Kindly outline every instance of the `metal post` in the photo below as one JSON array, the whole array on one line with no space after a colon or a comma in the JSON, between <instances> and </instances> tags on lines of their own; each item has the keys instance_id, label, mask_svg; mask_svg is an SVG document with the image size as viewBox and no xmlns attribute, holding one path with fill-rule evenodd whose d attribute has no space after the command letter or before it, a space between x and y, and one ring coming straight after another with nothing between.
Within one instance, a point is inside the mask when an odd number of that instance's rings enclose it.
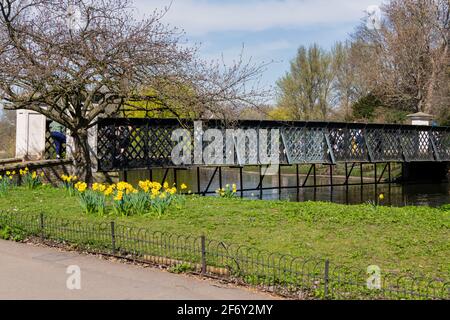
<instances>
[{"instance_id":1,"label":"metal post","mask_svg":"<svg viewBox=\"0 0 450 320\"><path fill-rule=\"evenodd\" d=\"M390 185L392 182L392 177L391 166L391 162L388 162L388 181Z\"/></svg>"},{"instance_id":2,"label":"metal post","mask_svg":"<svg viewBox=\"0 0 450 320\"><path fill-rule=\"evenodd\" d=\"M116 250L115 235L115 225L114 221L111 221L111 240L112 250L112 254L114 255L116 254Z\"/></svg>"},{"instance_id":3,"label":"metal post","mask_svg":"<svg viewBox=\"0 0 450 320\"><path fill-rule=\"evenodd\" d=\"M325 262L324 279L324 298L325 300L328 299L329 289L329 263L330 263L328 259Z\"/></svg>"},{"instance_id":4,"label":"metal post","mask_svg":"<svg viewBox=\"0 0 450 320\"><path fill-rule=\"evenodd\" d=\"M150 181L154 182L153 181L153 171L151 168L149 171L149 175Z\"/></svg>"},{"instance_id":5,"label":"metal post","mask_svg":"<svg viewBox=\"0 0 450 320\"><path fill-rule=\"evenodd\" d=\"M44 240L45 236L44 231L45 226L44 223L44 214L42 213L40 213L40 232L41 240Z\"/></svg>"},{"instance_id":6,"label":"metal post","mask_svg":"<svg viewBox=\"0 0 450 320\"><path fill-rule=\"evenodd\" d=\"M124 178L124 182L128 182L128 171L126 170L123 171Z\"/></svg>"},{"instance_id":7,"label":"metal post","mask_svg":"<svg viewBox=\"0 0 450 320\"><path fill-rule=\"evenodd\" d=\"M297 198L298 203L300 200L300 183L299 170L299 166L300 165L296 164L296 182Z\"/></svg>"},{"instance_id":8,"label":"metal post","mask_svg":"<svg viewBox=\"0 0 450 320\"><path fill-rule=\"evenodd\" d=\"M161 183L163 186L168 178L169 173L169 169L168 167L165 171L163 179Z\"/></svg>"},{"instance_id":9,"label":"metal post","mask_svg":"<svg viewBox=\"0 0 450 320\"><path fill-rule=\"evenodd\" d=\"M219 170L219 188L222 189L223 189L223 185L222 174L222 167L219 167L218 172Z\"/></svg>"},{"instance_id":10,"label":"metal post","mask_svg":"<svg viewBox=\"0 0 450 320\"><path fill-rule=\"evenodd\" d=\"M374 166L375 185L379 184L378 183L377 172L377 163L375 163Z\"/></svg>"},{"instance_id":11,"label":"metal post","mask_svg":"<svg viewBox=\"0 0 450 320\"><path fill-rule=\"evenodd\" d=\"M260 165L259 167L260 171L259 169L260 177L260 185L259 183L260 191L260 198L262 201L263 197L263 178L262 169L262 165Z\"/></svg>"},{"instance_id":12,"label":"metal post","mask_svg":"<svg viewBox=\"0 0 450 320\"><path fill-rule=\"evenodd\" d=\"M201 237L201 274L204 275L205 275L207 271L206 254L206 238L203 234Z\"/></svg>"},{"instance_id":13,"label":"metal post","mask_svg":"<svg viewBox=\"0 0 450 320\"><path fill-rule=\"evenodd\" d=\"M349 186L347 183L345 187L346 189L346 205L349 205Z\"/></svg>"},{"instance_id":14,"label":"metal post","mask_svg":"<svg viewBox=\"0 0 450 320\"><path fill-rule=\"evenodd\" d=\"M349 181L348 166L347 161L345 164L345 177L346 175L345 185L347 185L348 187Z\"/></svg>"},{"instance_id":15,"label":"metal post","mask_svg":"<svg viewBox=\"0 0 450 320\"><path fill-rule=\"evenodd\" d=\"M317 177L316 168L316 164L313 164L314 181L314 187L317 187Z\"/></svg>"},{"instance_id":16,"label":"metal post","mask_svg":"<svg viewBox=\"0 0 450 320\"><path fill-rule=\"evenodd\" d=\"M245 197L244 196L244 190L243 173L243 167L239 167L240 183L240 190L241 198Z\"/></svg>"},{"instance_id":17,"label":"metal post","mask_svg":"<svg viewBox=\"0 0 450 320\"><path fill-rule=\"evenodd\" d=\"M360 171L361 185L364 185L363 168L363 163L360 163Z\"/></svg>"},{"instance_id":18,"label":"metal post","mask_svg":"<svg viewBox=\"0 0 450 320\"><path fill-rule=\"evenodd\" d=\"M200 171L200 167L197 167L197 192L199 196L201 193L201 184Z\"/></svg>"},{"instance_id":19,"label":"metal post","mask_svg":"<svg viewBox=\"0 0 450 320\"><path fill-rule=\"evenodd\" d=\"M177 175L177 170L178 169L174 168L174 183L177 188L178 188Z\"/></svg>"},{"instance_id":20,"label":"metal post","mask_svg":"<svg viewBox=\"0 0 450 320\"><path fill-rule=\"evenodd\" d=\"M280 164L278 166L278 191L279 199L281 200L282 181L281 168L282 168Z\"/></svg>"},{"instance_id":21,"label":"metal post","mask_svg":"<svg viewBox=\"0 0 450 320\"><path fill-rule=\"evenodd\" d=\"M333 182L334 184L333 179L333 165L330 165L330 186L332 187L334 186Z\"/></svg>"},{"instance_id":22,"label":"metal post","mask_svg":"<svg viewBox=\"0 0 450 320\"><path fill-rule=\"evenodd\" d=\"M405 183L406 182L405 175L406 177L405 164L403 161L401 164L401 177L402 175L401 179L402 183Z\"/></svg>"}]
</instances>

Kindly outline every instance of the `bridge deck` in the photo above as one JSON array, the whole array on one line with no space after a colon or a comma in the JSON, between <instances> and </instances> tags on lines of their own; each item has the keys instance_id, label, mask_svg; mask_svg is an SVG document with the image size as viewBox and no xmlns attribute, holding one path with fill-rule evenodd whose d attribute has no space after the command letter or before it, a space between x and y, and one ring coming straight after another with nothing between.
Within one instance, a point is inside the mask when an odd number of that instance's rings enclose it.
<instances>
[{"instance_id":1,"label":"bridge deck","mask_svg":"<svg viewBox=\"0 0 450 320\"><path fill-rule=\"evenodd\" d=\"M268 165L252 155L264 147L269 155L272 147L279 146L280 164L318 164L400 162L450 162L450 127L444 127L343 123L306 122L254 121L239 121L228 123L217 120L206 120L201 122L203 133L208 129L214 129L223 135L223 161L214 163L214 165ZM195 142L203 141L201 149L204 153L209 144L202 133L195 129L194 121L180 121L173 119L118 119L101 119L98 125L97 148L99 171L108 171L135 169L178 167L189 166L175 164L172 158L172 151L179 141L172 141L172 133L178 129L185 129L188 136L181 140L191 159L195 159L193 152ZM254 134L248 131L234 131L248 136L232 137L233 145L231 149L226 146L227 130L254 130ZM236 154L227 161L226 156L231 150ZM210 165L209 163L201 162L192 165ZM267 130L268 135L264 138L262 130Z\"/></svg>"}]
</instances>

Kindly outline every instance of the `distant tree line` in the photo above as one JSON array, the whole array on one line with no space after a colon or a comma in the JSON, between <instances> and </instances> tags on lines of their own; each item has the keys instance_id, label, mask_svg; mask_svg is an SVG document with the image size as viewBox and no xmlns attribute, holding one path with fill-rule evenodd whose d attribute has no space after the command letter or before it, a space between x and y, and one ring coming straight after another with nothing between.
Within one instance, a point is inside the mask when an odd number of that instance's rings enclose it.
<instances>
[{"instance_id":1,"label":"distant tree line","mask_svg":"<svg viewBox=\"0 0 450 320\"><path fill-rule=\"evenodd\" d=\"M449 0L392 0L381 7L382 16L378 26L372 26L363 20L346 43L338 43L330 50L325 50L316 44L309 47L301 46L291 64L290 71L277 82L277 107L270 112L271 118L282 119L324 120L329 119L351 121L403 122L408 113L422 112L434 114L441 124L450 124L450 54L448 50L450 35Z\"/></svg>"}]
</instances>

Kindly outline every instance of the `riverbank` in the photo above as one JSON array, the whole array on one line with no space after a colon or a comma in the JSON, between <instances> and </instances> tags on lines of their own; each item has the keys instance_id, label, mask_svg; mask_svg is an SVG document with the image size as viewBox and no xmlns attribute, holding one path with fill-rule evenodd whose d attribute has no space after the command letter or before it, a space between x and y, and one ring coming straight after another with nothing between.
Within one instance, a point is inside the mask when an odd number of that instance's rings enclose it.
<instances>
[{"instance_id":1,"label":"riverbank","mask_svg":"<svg viewBox=\"0 0 450 320\"><path fill-rule=\"evenodd\" d=\"M223 199L188 196L182 209L172 208L160 218L154 217L105 217L87 216L82 214L77 197L69 197L64 190L44 187L33 191L22 188L13 189L6 195L0 198L0 211L16 214L24 213L33 214L44 213L49 216L88 221L111 221L152 230L180 234L189 234L197 236L204 234L207 238L245 245L273 252L279 252L302 257L318 257L327 258L334 262L365 268L370 265L378 265L383 270L406 272L446 278L450 273L450 211L425 207L394 208L368 205L349 206L327 203L294 203L278 201L257 201L238 199Z\"/></svg>"}]
</instances>

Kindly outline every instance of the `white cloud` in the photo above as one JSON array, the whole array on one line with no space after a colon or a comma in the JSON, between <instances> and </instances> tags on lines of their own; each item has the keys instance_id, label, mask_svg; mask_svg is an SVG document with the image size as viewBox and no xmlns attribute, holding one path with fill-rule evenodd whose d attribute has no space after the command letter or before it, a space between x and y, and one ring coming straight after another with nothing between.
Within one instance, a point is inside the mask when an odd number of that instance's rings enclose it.
<instances>
[{"instance_id":1,"label":"white cloud","mask_svg":"<svg viewBox=\"0 0 450 320\"><path fill-rule=\"evenodd\" d=\"M232 46L226 47L226 49L222 50L221 54L226 62L231 62L242 54L244 59L253 58L251 59L263 60L269 62L276 57L276 53L282 51L289 49L295 49L297 45L286 40L277 40L279 41L263 42L250 45L243 43L240 44L238 43ZM218 54L214 47L212 51L204 50L202 55L203 57L211 60L218 59Z\"/></svg>"},{"instance_id":2,"label":"white cloud","mask_svg":"<svg viewBox=\"0 0 450 320\"><path fill-rule=\"evenodd\" d=\"M173 0L171 9L165 17L165 21L186 30L189 35L202 35L213 32L232 31L261 31L273 28L296 28L322 24L331 25L357 21L364 16L364 11L369 5L380 4L382 0L260 0L230 1L184 0ZM170 4L170 0L135 0L135 5L138 9L139 14L150 13L156 8L162 8Z\"/></svg>"}]
</instances>

